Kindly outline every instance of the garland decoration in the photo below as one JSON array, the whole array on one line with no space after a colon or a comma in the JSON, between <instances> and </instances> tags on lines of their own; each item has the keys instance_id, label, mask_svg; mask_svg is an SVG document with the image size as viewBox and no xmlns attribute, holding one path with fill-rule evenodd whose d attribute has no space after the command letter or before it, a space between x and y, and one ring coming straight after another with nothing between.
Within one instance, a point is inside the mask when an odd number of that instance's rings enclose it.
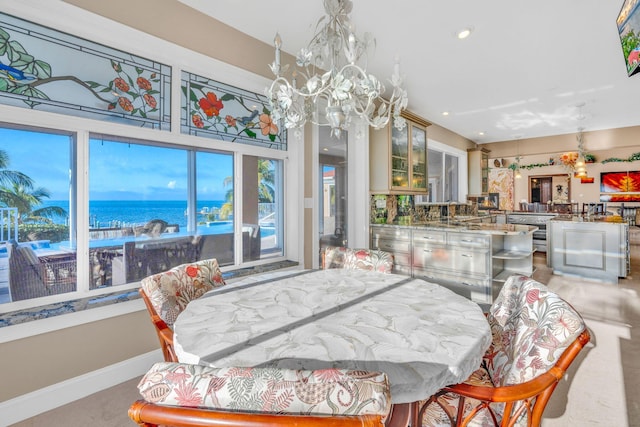
<instances>
[{"instance_id":1,"label":"garland decoration","mask_svg":"<svg viewBox=\"0 0 640 427\"><path fill-rule=\"evenodd\" d=\"M626 159L623 159L615 157L605 159L600 163L604 164L612 162L632 162L640 160L640 152L636 152L638 153L634 153Z\"/></svg>"},{"instance_id":2,"label":"garland decoration","mask_svg":"<svg viewBox=\"0 0 640 427\"><path fill-rule=\"evenodd\" d=\"M525 169L529 170L534 168L541 167L550 166L550 164L548 163L535 163L537 164L520 165L519 168L521 169ZM516 170L517 168L517 163L513 163L508 166L508 168L512 170Z\"/></svg>"},{"instance_id":3,"label":"garland decoration","mask_svg":"<svg viewBox=\"0 0 640 427\"><path fill-rule=\"evenodd\" d=\"M612 157L603 160L599 163L604 164L614 162L629 162L640 161L640 152L631 154L628 158L624 159L616 157ZM523 169L530 170L534 168L550 166L554 165L554 163L539 163L524 165L520 164L518 168ZM591 154L585 154L585 158L594 163L595 157ZM508 168L515 171L518 167L517 163L513 163L508 166ZM571 161L565 162L560 158L559 164L567 166Z\"/></svg>"}]
</instances>

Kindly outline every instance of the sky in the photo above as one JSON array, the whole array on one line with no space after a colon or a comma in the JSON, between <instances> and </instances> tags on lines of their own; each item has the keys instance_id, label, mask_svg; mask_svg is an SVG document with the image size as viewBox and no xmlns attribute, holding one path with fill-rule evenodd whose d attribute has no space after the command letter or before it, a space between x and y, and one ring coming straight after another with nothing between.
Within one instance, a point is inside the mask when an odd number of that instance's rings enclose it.
<instances>
[{"instance_id":1,"label":"sky","mask_svg":"<svg viewBox=\"0 0 640 427\"><path fill-rule=\"evenodd\" d=\"M90 140L90 200L187 200L187 151L180 149L172 149L94 139ZM8 153L10 163L7 169L20 171L33 178L36 187L45 187L51 194L50 200L69 200L70 136L9 129L0 127L0 149ZM197 183L198 200L223 200L228 189L223 184L225 178L232 175L233 165L233 158L231 154L208 153L200 152L197 156L198 179Z\"/></svg>"}]
</instances>

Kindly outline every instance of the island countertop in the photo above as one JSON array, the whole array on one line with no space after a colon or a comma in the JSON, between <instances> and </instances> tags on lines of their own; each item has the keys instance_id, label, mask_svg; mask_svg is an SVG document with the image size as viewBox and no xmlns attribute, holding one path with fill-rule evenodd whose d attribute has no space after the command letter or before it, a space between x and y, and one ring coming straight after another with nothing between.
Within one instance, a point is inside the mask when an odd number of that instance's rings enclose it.
<instances>
[{"instance_id":1,"label":"island countertop","mask_svg":"<svg viewBox=\"0 0 640 427\"><path fill-rule=\"evenodd\" d=\"M557 275L568 275L610 283L617 284L619 278L627 276L630 264L629 251L629 225L625 222L617 222L614 218L607 220L584 220L566 219L554 219L549 221L548 232L549 249L547 255L549 265Z\"/></svg>"},{"instance_id":2,"label":"island countertop","mask_svg":"<svg viewBox=\"0 0 640 427\"><path fill-rule=\"evenodd\" d=\"M538 227L529 225L511 224L483 223L478 223L459 221L427 221L429 222L406 224L370 224L370 226L396 228L405 228L415 230L444 230L454 232L469 232L500 235L526 235L538 230Z\"/></svg>"}]
</instances>

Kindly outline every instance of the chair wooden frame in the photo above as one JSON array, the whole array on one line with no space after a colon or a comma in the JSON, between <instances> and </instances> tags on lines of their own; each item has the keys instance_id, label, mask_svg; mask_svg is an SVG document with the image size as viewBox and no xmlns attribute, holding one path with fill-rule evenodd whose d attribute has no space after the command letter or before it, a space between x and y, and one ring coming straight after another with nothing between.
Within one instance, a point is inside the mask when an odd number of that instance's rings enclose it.
<instances>
[{"instance_id":1,"label":"chair wooden frame","mask_svg":"<svg viewBox=\"0 0 640 427\"><path fill-rule=\"evenodd\" d=\"M170 362L179 362L174 349L173 338L173 331L160 317L151 303L144 289L140 288L139 292L145 304L150 315L151 320L155 328L161 347L165 361Z\"/></svg>"},{"instance_id":2,"label":"chair wooden frame","mask_svg":"<svg viewBox=\"0 0 640 427\"><path fill-rule=\"evenodd\" d=\"M467 426L472 419L483 409L489 410L495 426L508 427L514 426L523 412L527 411L529 426L536 427L540 425L543 412L550 397L570 365L582 349L590 340L590 333L585 329L570 345L563 353L553 367L548 371L531 380L520 384L496 387L490 387L474 385L463 383L446 387L431 397L420 410L418 427L422 425L422 416L430 404L438 405L447 415L452 427ZM454 393L459 395L458 408L457 414L450 414L445 407L436 399L447 393ZM466 398L472 398L482 401L469 414L466 418L462 419ZM489 404L496 402L505 402L503 414L500 421ZM511 413L518 402L523 402L516 412Z\"/></svg>"},{"instance_id":3,"label":"chair wooden frame","mask_svg":"<svg viewBox=\"0 0 640 427\"><path fill-rule=\"evenodd\" d=\"M381 415L339 416L303 415L262 413L233 412L209 409L168 406L157 405L144 400L138 400L131 405L128 413L130 418L140 426L151 427L159 426L188 427L212 426L221 427L292 427L297 426L318 427L403 427L408 425L409 405L393 405L391 414L384 423Z\"/></svg>"}]
</instances>

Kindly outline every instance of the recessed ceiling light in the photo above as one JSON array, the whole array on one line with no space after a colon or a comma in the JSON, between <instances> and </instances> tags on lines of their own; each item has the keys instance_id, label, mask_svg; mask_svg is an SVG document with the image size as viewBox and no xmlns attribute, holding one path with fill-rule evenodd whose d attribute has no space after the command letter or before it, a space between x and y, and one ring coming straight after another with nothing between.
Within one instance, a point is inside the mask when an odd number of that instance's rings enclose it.
<instances>
[{"instance_id":1,"label":"recessed ceiling light","mask_svg":"<svg viewBox=\"0 0 640 427\"><path fill-rule=\"evenodd\" d=\"M456 37L459 39L464 39L468 37L473 31L473 27L466 27L456 32Z\"/></svg>"},{"instance_id":2,"label":"recessed ceiling light","mask_svg":"<svg viewBox=\"0 0 640 427\"><path fill-rule=\"evenodd\" d=\"M483 136L486 134L482 131L481 131L479 132L478 133L479 136Z\"/></svg>"},{"instance_id":3,"label":"recessed ceiling light","mask_svg":"<svg viewBox=\"0 0 640 427\"><path fill-rule=\"evenodd\" d=\"M449 112L447 111L443 111L442 114L444 116L448 116L449 114Z\"/></svg>"},{"instance_id":4,"label":"recessed ceiling light","mask_svg":"<svg viewBox=\"0 0 640 427\"><path fill-rule=\"evenodd\" d=\"M326 152L330 150L326 147L324 147L323 150L324 151Z\"/></svg>"}]
</instances>

